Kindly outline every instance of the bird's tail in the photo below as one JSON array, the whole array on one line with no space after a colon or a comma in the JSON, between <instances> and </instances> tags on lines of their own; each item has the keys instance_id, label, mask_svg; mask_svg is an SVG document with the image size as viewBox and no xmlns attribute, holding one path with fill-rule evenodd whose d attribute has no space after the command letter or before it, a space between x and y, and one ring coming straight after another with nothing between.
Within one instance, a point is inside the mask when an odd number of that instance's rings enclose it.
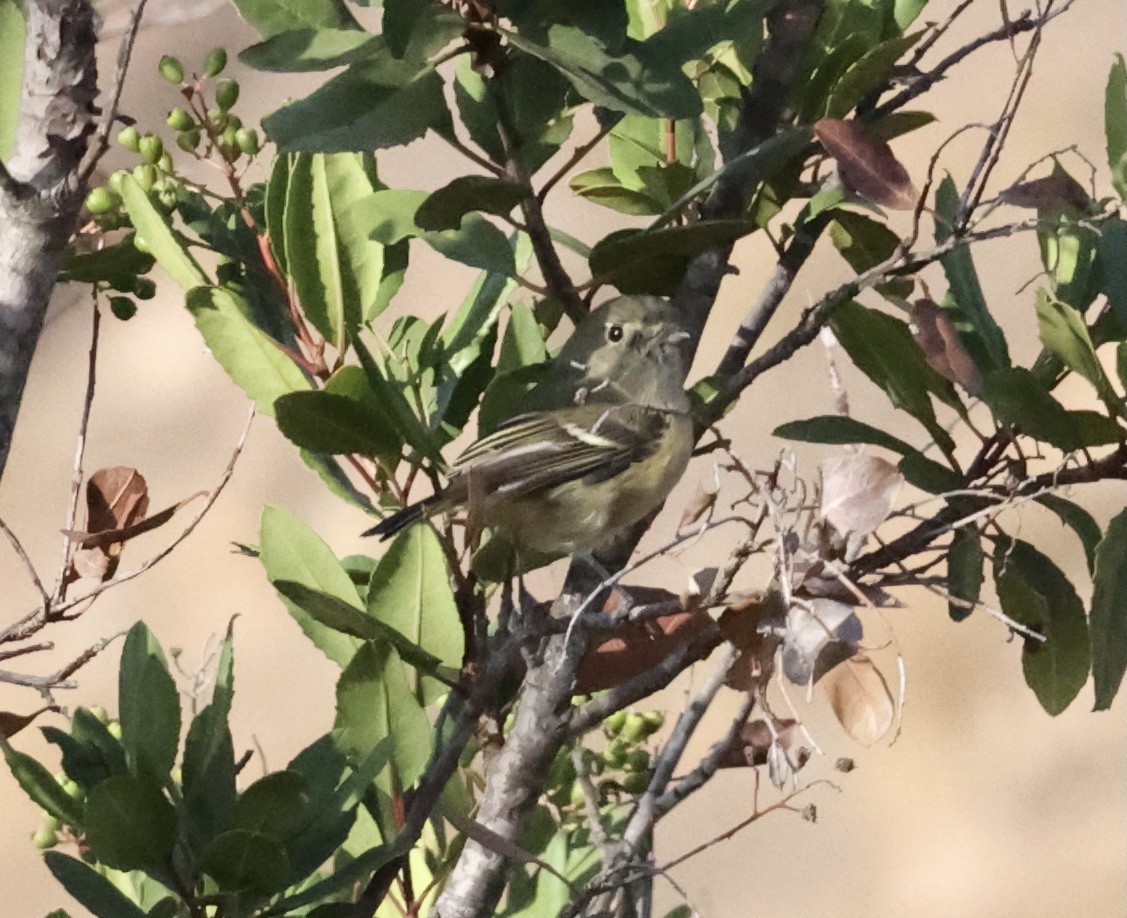
<instances>
[{"instance_id":1,"label":"bird's tail","mask_svg":"<svg viewBox=\"0 0 1127 918\"><path fill-rule=\"evenodd\" d=\"M373 527L363 532L362 536L378 536L382 542L390 538L400 531L431 515L437 508L439 502L434 496L408 506L392 514Z\"/></svg>"}]
</instances>

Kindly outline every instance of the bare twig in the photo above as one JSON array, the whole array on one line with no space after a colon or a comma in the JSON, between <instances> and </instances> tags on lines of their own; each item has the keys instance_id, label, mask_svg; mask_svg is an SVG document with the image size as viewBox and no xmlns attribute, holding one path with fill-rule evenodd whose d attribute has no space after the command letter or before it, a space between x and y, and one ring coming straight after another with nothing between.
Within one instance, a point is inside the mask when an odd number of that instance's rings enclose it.
<instances>
[{"instance_id":1,"label":"bare twig","mask_svg":"<svg viewBox=\"0 0 1127 918\"><path fill-rule=\"evenodd\" d=\"M50 598L29 556L17 536L8 526L4 520L0 518L0 529L8 539L14 550L23 563L28 572L30 579L40 594L45 608L50 604Z\"/></svg>"},{"instance_id":2,"label":"bare twig","mask_svg":"<svg viewBox=\"0 0 1127 918\"><path fill-rule=\"evenodd\" d=\"M0 683L7 683L37 689L42 697L50 704L54 705L53 690L76 688L76 684L70 677L119 637L123 636L126 632L120 632L114 635L100 639L69 663L52 674L41 676L33 676L0 670Z\"/></svg>"}]
</instances>

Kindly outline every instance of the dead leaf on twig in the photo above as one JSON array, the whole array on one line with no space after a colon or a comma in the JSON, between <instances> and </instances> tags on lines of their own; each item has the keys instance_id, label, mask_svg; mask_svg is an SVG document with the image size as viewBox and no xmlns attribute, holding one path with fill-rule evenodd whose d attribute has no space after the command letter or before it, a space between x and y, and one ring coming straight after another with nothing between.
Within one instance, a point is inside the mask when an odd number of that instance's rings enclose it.
<instances>
[{"instance_id":1,"label":"dead leaf on twig","mask_svg":"<svg viewBox=\"0 0 1127 918\"><path fill-rule=\"evenodd\" d=\"M708 488L698 482L696 489L693 494L685 504L681 518L678 524L677 531L679 532L701 520L704 516L710 512L715 505L718 494L718 487Z\"/></svg>"},{"instance_id":2,"label":"dead leaf on twig","mask_svg":"<svg viewBox=\"0 0 1127 918\"><path fill-rule=\"evenodd\" d=\"M682 605L686 611L694 611L699 608L703 600L710 592L718 574L718 569L713 566L695 571L689 578L686 588L682 593L680 597Z\"/></svg>"},{"instance_id":3,"label":"dead leaf on twig","mask_svg":"<svg viewBox=\"0 0 1127 918\"><path fill-rule=\"evenodd\" d=\"M850 605L830 599L821 598L793 606L789 611L783 643L782 659L784 675L794 684L804 685L817 681L841 663L854 655L863 636L862 624Z\"/></svg>"},{"instance_id":4,"label":"dead leaf on twig","mask_svg":"<svg viewBox=\"0 0 1127 918\"><path fill-rule=\"evenodd\" d=\"M961 386L969 394L976 397L982 393L982 379L977 367L968 353L948 312L929 299L923 298L914 303L911 315L914 337L924 354L927 363L937 372L952 382Z\"/></svg>"},{"instance_id":5,"label":"dead leaf on twig","mask_svg":"<svg viewBox=\"0 0 1127 918\"><path fill-rule=\"evenodd\" d=\"M845 730L852 738L867 746L873 745L886 735L894 722L895 706L891 691L883 675L873 662L863 654L856 654L823 676L822 684L835 714Z\"/></svg>"},{"instance_id":6,"label":"dead leaf on twig","mask_svg":"<svg viewBox=\"0 0 1127 918\"><path fill-rule=\"evenodd\" d=\"M1002 202L1016 206L1051 212L1071 211L1078 213L1087 213L1091 208L1092 203L1088 193L1078 181L1058 166L1049 176L1016 184L1000 193L999 198Z\"/></svg>"},{"instance_id":7,"label":"dead leaf on twig","mask_svg":"<svg viewBox=\"0 0 1127 918\"><path fill-rule=\"evenodd\" d=\"M919 195L904 166L898 161L888 144L854 120L823 119L814 124L813 129L817 138L836 163L843 182L848 188L876 204L895 210L913 210L916 206Z\"/></svg>"},{"instance_id":8,"label":"dead leaf on twig","mask_svg":"<svg viewBox=\"0 0 1127 918\"><path fill-rule=\"evenodd\" d=\"M0 710L0 735L7 739L13 736L31 723L41 714L51 709L51 706L45 706L30 714L22 715Z\"/></svg>"},{"instance_id":9,"label":"dead leaf on twig","mask_svg":"<svg viewBox=\"0 0 1127 918\"><path fill-rule=\"evenodd\" d=\"M757 719L744 724L735 743L722 756L719 767L724 768L754 766L767 764L772 746L786 753L790 753L789 757L798 769L809 759L809 750L796 744L799 733L797 721L793 719L775 719L774 724L774 734L765 720Z\"/></svg>"},{"instance_id":10,"label":"dead leaf on twig","mask_svg":"<svg viewBox=\"0 0 1127 918\"><path fill-rule=\"evenodd\" d=\"M721 616L717 624L725 639L741 650L725 677L725 684L738 691L752 691L772 672L774 654L780 640L776 633L784 615L781 597L777 590L766 594L760 594L729 606Z\"/></svg>"},{"instance_id":11,"label":"dead leaf on twig","mask_svg":"<svg viewBox=\"0 0 1127 918\"><path fill-rule=\"evenodd\" d=\"M904 483L904 479L895 465L877 456L857 453L826 459L821 466L821 493L820 514L846 542L845 559L849 560L857 554L869 537L888 516Z\"/></svg>"}]
</instances>

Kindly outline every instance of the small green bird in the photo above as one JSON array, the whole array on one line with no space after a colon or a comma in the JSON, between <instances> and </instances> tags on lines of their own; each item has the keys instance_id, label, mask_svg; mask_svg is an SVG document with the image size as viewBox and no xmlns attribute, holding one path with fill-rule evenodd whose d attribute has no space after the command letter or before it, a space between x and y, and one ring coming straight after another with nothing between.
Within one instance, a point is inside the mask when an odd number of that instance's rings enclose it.
<instances>
[{"instance_id":1,"label":"small green bird","mask_svg":"<svg viewBox=\"0 0 1127 918\"><path fill-rule=\"evenodd\" d=\"M446 487L431 497L400 510L365 533L385 539L419 520L462 507L468 507L471 527L489 526L518 549L549 555L590 553L661 504L685 471L692 450L693 436L689 401L683 389L684 374L680 345L688 336L666 300L649 296L622 296L600 306L583 319L550 365L546 380L529 394L529 405L538 409L518 414L469 447L452 466Z\"/></svg>"}]
</instances>

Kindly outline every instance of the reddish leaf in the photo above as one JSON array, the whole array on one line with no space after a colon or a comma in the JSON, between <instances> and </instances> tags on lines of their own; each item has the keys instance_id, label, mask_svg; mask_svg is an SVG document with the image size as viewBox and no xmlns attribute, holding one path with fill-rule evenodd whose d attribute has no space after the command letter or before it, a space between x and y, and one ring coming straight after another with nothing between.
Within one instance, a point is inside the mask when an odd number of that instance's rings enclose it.
<instances>
[{"instance_id":1,"label":"reddish leaf","mask_svg":"<svg viewBox=\"0 0 1127 918\"><path fill-rule=\"evenodd\" d=\"M34 721L40 715L51 708L45 706L30 714L22 715L4 711L0 711L0 736L10 738Z\"/></svg>"},{"instance_id":2,"label":"reddish leaf","mask_svg":"<svg viewBox=\"0 0 1127 918\"><path fill-rule=\"evenodd\" d=\"M959 384L969 394L976 397L981 393L982 379L977 367L966 350L948 312L929 299L923 298L914 304L911 316L914 338L921 348L928 364L937 372L952 382Z\"/></svg>"},{"instance_id":3,"label":"reddish leaf","mask_svg":"<svg viewBox=\"0 0 1127 918\"><path fill-rule=\"evenodd\" d=\"M915 208L919 195L905 168L896 158L888 144L857 122L834 119L821 119L813 125L815 135L835 161L844 184L853 191L876 204L892 209L911 210Z\"/></svg>"},{"instance_id":4,"label":"reddish leaf","mask_svg":"<svg viewBox=\"0 0 1127 918\"><path fill-rule=\"evenodd\" d=\"M1065 171L1061 170L1042 178L1016 184L1005 190L998 196L1001 201L1016 206L1051 212L1070 211L1086 214L1091 208L1091 199L1083 186Z\"/></svg>"},{"instance_id":5,"label":"reddish leaf","mask_svg":"<svg viewBox=\"0 0 1127 918\"><path fill-rule=\"evenodd\" d=\"M881 739L892 726L895 714L895 706L892 694L884 677L870 659L862 654L858 654L836 666L821 681L835 715L849 735L868 747Z\"/></svg>"}]
</instances>

